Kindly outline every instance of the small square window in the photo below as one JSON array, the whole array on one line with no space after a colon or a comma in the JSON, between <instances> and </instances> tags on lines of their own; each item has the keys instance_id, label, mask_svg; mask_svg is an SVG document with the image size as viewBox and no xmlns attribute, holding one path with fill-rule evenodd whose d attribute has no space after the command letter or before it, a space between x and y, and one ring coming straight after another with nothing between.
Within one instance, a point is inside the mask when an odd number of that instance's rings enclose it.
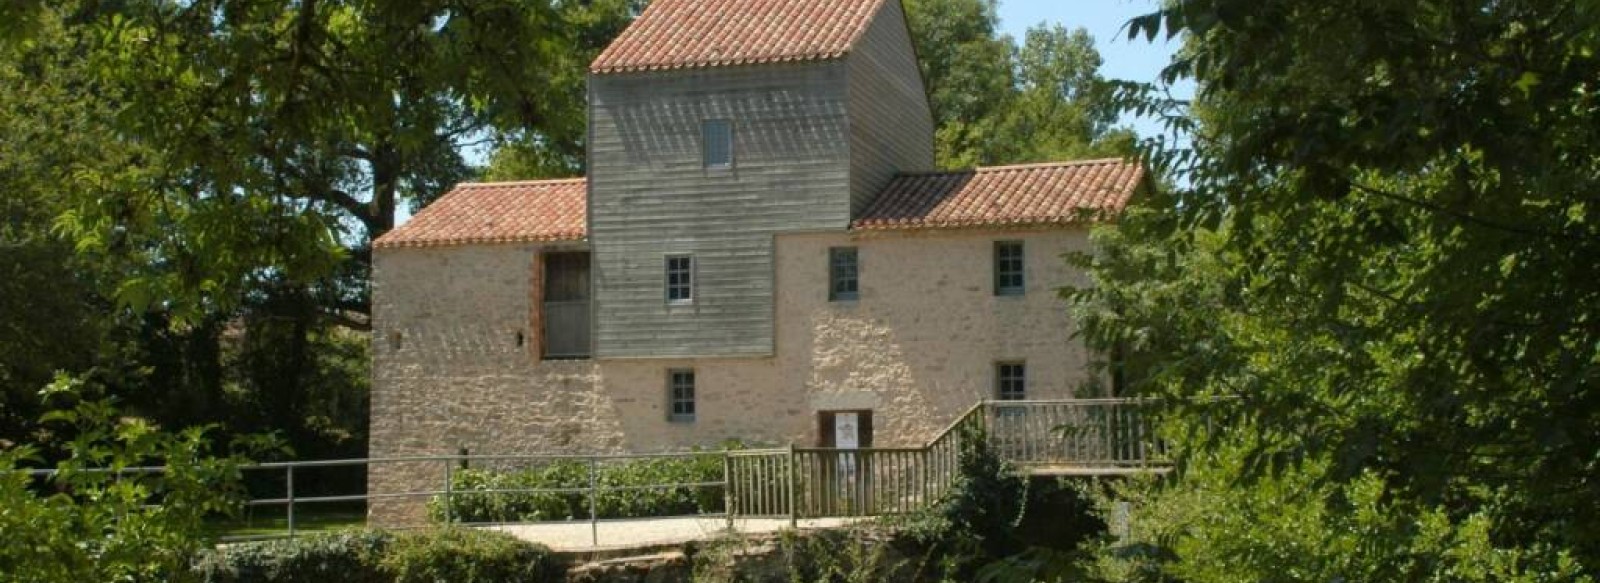
<instances>
[{"instance_id":1,"label":"small square window","mask_svg":"<svg viewBox=\"0 0 1600 583\"><path fill-rule=\"evenodd\" d=\"M665 258L665 295L667 303L689 303L693 302L694 274L694 264L693 257L688 255L672 255Z\"/></svg>"},{"instance_id":2,"label":"small square window","mask_svg":"<svg viewBox=\"0 0 1600 583\"><path fill-rule=\"evenodd\" d=\"M695 392L695 372L691 369L681 369L679 370L670 370L668 374L669 413L668 420L674 422L694 422L696 413Z\"/></svg>"},{"instance_id":3,"label":"small square window","mask_svg":"<svg viewBox=\"0 0 1600 583\"><path fill-rule=\"evenodd\" d=\"M856 300L859 296L859 264L857 247L838 247L829 249L829 301Z\"/></svg>"},{"instance_id":4,"label":"small square window","mask_svg":"<svg viewBox=\"0 0 1600 583\"><path fill-rule=\"evenodd\" d=\"M1026 365L1021 362L1004 362L996 364L996 392L998 400L1007 401L1015 401L1026 400L1027 396L1026 387Z\"/></svg>"},{"instance_id":5,"label":"small square window","mask_svg":"<svg viewBox=\"0 0 1600 583\"><path fill-rule=\"evenodd\" d=\"M732 125L729 120L720 119L702 121L703 157L704 167L710 169L726 169L733 167L733 144Z\"/></svg>"},{"instance_id":6,"label":"small square window","mask_svg":"<svg viewBox=\"0 0 1600 583\"><path fill-rule=\"evenodd\" d=\"M1024 264L1024 252L1023 243L1019 241L1001 241L994 244L994 282L995 296L1011 296L1024 295L1025 291Z\"/></svg>"}]
</instances>

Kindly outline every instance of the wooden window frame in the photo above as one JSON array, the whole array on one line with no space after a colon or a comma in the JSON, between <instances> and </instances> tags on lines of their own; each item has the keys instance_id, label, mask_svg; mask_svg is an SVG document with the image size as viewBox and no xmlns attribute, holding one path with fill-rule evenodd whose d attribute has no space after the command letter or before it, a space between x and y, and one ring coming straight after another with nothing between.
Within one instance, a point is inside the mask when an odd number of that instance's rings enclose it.
<instances>
[{"instance_id":1,"label":"wooden window frame","mask_svg":"<svg viewBox=\"0 0 1600 583\"><path fill-rule=\"evenodd\" d=\"M696 420L697 408L697 382L695 369L690 368L681 368L677 369L668 369L666 376L667 392L667 421L675 423L692 423Z\"/></svg>"},{"instance_id":2,"label":"wooden window frame","mask_svg":"<svg viewBox=\"0 0 1600 583\"><path fill-rule=\"evenodd\" d=\"M994 366L995 392L996 401L1027 401L1027 369L1026 362L1021 360L1008 360L1006 361L997 361Z\"/></svg>"},{"instance_id":3,"label":"wooden window frame","mask_svg":"<svg viewBox=\"0 0 1600 583\"><path fill-rule=\"evenodd\" d=\"M858 247L830 247L828 251L828 296L830 302L849 301L855 301L859 299L860 291L860 256ZM848 264L849 274L841 273L846 266L841 263L841 258L847 254L850 258ZM841 283L848 281L850 285L848 290L841 290Z\"/></svg>"},{"instance_id":4,"label":"wooden window frame","mask_svg":"<svg viewBox=\"0 0 1600 583\"><path fill-rule=\"evenodd\" d=\"M993 245L993 274L994 296L1021 296L1026 294L1026 255L1024 242L1016 240L995 241Z\"/></svg>"}]
</instances>

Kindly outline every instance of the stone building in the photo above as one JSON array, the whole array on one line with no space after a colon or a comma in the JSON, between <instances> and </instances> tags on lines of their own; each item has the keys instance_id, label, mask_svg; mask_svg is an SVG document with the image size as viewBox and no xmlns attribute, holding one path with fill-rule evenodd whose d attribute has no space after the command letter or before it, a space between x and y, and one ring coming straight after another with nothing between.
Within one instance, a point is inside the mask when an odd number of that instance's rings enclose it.
<instances>
[{"instance_id":1,"label":"stone building","mask_svg":"<svg viewBox=\"0 0 1600 583\"><path fill-rule=\"evenodd\" d=\"M1085 281L1061 257L1088 248L1087 223L1120 210L1146 180L1139 166L1118 160L1079 161L934 172L932 117L899 0L656 0L590 65L588 177L574 179L461 185L374 244L371 457L457 453L531 453L676 450L734 439L753 444L900 446L920 444L979 399L1065 398L1090 379L1089 358L1055 290ZM417 488L418 476L401 465L373 467L369 488L375 493Z\"/></svg>"}]
</instances>

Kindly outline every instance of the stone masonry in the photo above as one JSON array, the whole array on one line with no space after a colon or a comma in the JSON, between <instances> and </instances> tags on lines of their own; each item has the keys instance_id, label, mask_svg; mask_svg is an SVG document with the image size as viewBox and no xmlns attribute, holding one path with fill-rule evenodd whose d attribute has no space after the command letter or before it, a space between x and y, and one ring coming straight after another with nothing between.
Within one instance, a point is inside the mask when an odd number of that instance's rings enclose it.
<instances>
[{"instance_id":1,"label":"stone masonry","mask_svg":"<svg viewBox=\"0 0 1600 583\"><path fill-rule=\"evenodd\" d=\"M1076 226L1031 230L929 230L787 234L776 236L775 354L762 357L700 359L654 358L545 361L539 360L538 259L541 252L582 249L582 244L490 244L413 248L380 248L375 255L371 457L452 454L465 447L475 454L583 453L678 450L736 439L748 444L812 446L818 439L816 413L822 410L873 409L876 446L919 446L979 399L993 398L995 361L1026 360L1029 398L1064 398L1088 381L1090 359L1081 342L1072 341L1073 325L1055 289L1085 282L1060 256L1088 248L1087 229ZM442 488L444 471L441 463L405 462L371 467L368 492L378 494ZM1000 239L1025 242L1027 294L997 298L992 291L992 244ZM857 246L861 265L859 301L829 302L827 291L828 247ZM669 422L666 370L691 367L696 371L697 415L693 423ZM370 507L374 522L393 525L422 519L422 498L375 500Z\"/></svg>"}]
</instances>

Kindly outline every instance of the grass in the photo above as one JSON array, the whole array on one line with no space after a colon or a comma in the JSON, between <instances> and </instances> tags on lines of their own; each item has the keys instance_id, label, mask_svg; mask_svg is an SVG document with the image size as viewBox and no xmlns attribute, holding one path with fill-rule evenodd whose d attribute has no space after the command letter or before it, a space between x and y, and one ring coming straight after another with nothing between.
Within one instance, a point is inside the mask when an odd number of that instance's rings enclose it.
<instances>
[{"instance_id":1,"label":"grass","mask_svg":"<svg viewBox=\"0 0 1600 583\"><path fill-rule=\"evenodd\" d=\"M219 517L206 524L206 534L217 537L256 537L288 534L288 522L284 507L251 507L239 516L231 518ZM296 504L295 511L295 534L334 530L350 527L360 527L365 525L366 518L364 504Z\"/></svg>"}]
</instances>

